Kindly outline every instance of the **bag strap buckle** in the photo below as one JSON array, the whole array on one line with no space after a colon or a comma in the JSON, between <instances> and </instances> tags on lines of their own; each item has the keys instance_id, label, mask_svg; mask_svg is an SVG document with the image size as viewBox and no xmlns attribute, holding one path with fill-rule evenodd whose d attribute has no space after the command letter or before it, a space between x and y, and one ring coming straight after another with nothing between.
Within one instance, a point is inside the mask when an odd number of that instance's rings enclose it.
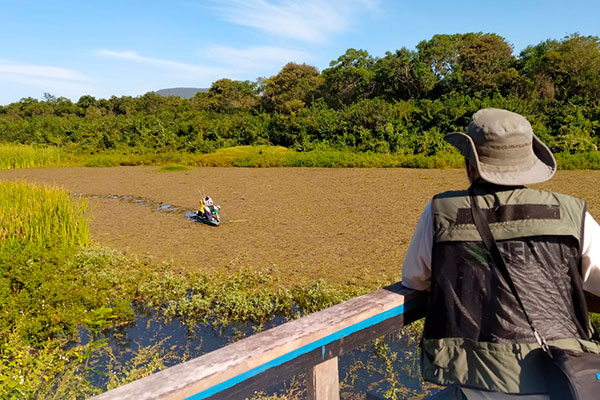
<instances>
[{"instance_id":1,"label":"bag strap buckle","mask_svg":"<svg viewBox=\"0 0 600 400\"><path fill-rule=\"evenodd\" d=\"M537 329L533 328L534 335L536 339L536 340L545 353L547 353L552 359L552 355L551 353L548 345L545 339L538 333Z\"/></svg>"}]
</instances>

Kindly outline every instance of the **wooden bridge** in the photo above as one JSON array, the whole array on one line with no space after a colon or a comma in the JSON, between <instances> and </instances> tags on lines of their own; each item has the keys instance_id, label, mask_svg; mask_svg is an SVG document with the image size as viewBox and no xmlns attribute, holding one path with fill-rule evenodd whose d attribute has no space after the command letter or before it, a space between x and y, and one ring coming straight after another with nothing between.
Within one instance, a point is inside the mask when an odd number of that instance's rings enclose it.
<instances>
[{"instance_id":1,"label":"wooden bridge","mask_svg":"<svg viewBox=\"0 0 600 400\"><path fill-rule=\"evenodd\" d=\"M97 396L92 400L164 400L187 399L192 400L211 399L243 399L275 383L281 382L299 373L306 373L308 400L339 400L338 356L371 340L401 328L423 317L427 300L425 295L406 289L399 283L383 289L358 297L321 311L267 330L202 356L183 363ZM600 301L591 295L587 302L591 311L600 312Z\"/></svg>"}]
</instances>

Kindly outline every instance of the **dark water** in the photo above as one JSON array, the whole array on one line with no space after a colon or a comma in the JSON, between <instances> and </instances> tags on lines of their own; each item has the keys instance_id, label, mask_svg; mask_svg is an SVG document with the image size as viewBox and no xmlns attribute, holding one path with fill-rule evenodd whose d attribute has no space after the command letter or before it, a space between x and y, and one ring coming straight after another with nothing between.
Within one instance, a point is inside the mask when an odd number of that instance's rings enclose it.
<instances>
[{"instance_id":1,"label":"dark water","mask_svg":"<svg viewBox=\"0 0 600 400\"><path fill-rule=\"evenodd\" d=\"M190 214L194 212L194 210L189 209L175 205L159 202L144 198L136 197L129 195L101 195L78 193L74 193L75 196L85 197L95 199L102 199L117 200L132 203L151 208L158 211L165 211L171 213L177 213Z\"/></svg>"},{"instance_id":2,"label":"dark water","mask_svg":"<svg viewBox=\"0 0 600 400\"><path fill-rule=\"evenodd\" d=\"M160 354L166 367L173 366L183 361L203 355L252 334L256 327L251 324L244 325L232 324L225 326L214 326L210 323L204 324L187 325L176 319L167 322L155 316L139 313L134 323L124 326L116 327L106 331L94 340L103 339L108 340L106 347L94 360L94 373L89 377L95 386L106 388L108 377L106 370L118 371L118 366L127 366L140 350L148 346L156 346L151 352ZM428 391L423 387L419 377L419 366L417 350L417 339L414 334L395 332L376 342L371 342L339 357L339 369L342 399L362 399L367 392L394 394L391 398L400 399L419 398ZM269 395L274 394L287 395L295 399L305 399L303 376L291 378L284 382L274 382L272 386L264 389L264 394ZM83 329L80 333L82 344L86 344L93 338ZM286 321L282 318L276 318L271 322L262 327L268 329ZM105 350L110 350L111 356Z\"/></svg>"}]
</instances>

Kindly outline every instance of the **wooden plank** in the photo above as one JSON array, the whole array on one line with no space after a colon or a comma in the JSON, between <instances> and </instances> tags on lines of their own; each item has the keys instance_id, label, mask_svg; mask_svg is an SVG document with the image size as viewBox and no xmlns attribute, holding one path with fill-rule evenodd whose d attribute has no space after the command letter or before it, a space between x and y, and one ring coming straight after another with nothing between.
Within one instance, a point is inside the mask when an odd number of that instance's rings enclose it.
<instances>
[{"instance_id":1,"label":"wooden plank","mask_svg":"<svg viewBox=\"0 0 600 400\"><path fill-rule=\"evenodd\" d=\"M344 343L357 332L379 332L374 327L385 321L403 314L405 302L415 304L415 300L420 298L421 294L404 288L399 284L391 286L345 302L305 317L257 334L205 355L170 368L93 398L97 400L116 399L180 399L189 397L193 399L218 398L220 393L236 387L244 387L267 370L278 370L294 364L289 362L299 359L311 365L304 365L309 367L323 361L323 352L338 342L339 349L331 351L327 356L349 349ZM314 359L321 353L321 360ZM370 335L362 336L363 341ZM289 373L296 368L288 368Z\"/></svg>"},{"instance_id":2,"label":"wooden plank","mask_svg":"<svg viewBox=\"0 0 600 400\"><path fill-rule=\"evenodd\" d=\"M254 393L270 386L275 382L281 382L296 374L303 373L309 368L327 359L341 355L376 338L380 337L397 330L421 318L425 315L426 303L426 297L422 297L418 300L413 300L413 306L402 314L388 319L380 323L343 337L339 340L330 343L321 348L312 351L283 364L276 368L272 368L258 375L248 379L230 388L216 394L209 399L213 400L224 400L239 399L251 396Z\"/></svg>"},{"instance_id":3,"label":"wooden plank","mask_svg":"<svg viewBox=\"0 0 600 400\"><path fill-rule=\"evenodd\" d=\"M404 315L391 318L379 324L372 328L361 330L341 339L307 353L277 367L268 370L262 373L210 397L211 400L226 400L243 398L249 396L253 393L264 389L270 386L275 382L281 382L296 374L303 373L313 366L323 361L323 359L329 359L340 355L371 340L401 328L403 325Z\"/></svg>"},{"instance_id":4,"label":"wooden plank","mask_svg":"<svg viewBox=\"0 0 600 400\"><path fill-rule=\"evenodd\" d=\"M335 357L316 365L309 370L306 375L306 387L308 400L340 400L339 389L338 357Z\"/></svg>"}]
</instances>

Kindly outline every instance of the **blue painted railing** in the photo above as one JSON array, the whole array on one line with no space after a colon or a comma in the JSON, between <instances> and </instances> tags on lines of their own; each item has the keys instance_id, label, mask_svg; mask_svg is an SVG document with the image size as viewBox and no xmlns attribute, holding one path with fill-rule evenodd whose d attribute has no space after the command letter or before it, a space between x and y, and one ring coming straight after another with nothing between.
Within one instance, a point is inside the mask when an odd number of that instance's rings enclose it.
<instances>
[{"instance_id":1,"label":"blue painted railing","mask_svg":"<svg viewBox=\"0 0 600 400\"><path fill-rule=\"evenodd\" d=\"M337 357L342 354L373 339L398 329L424 316L426 297L397 284L347 301L337 305L257 334L212 352L95 397L94 400L114 399L118 400L175 399L243 399L262 389L299 373L307 373L307 392L310 400L338 400L339 396Z\"/></svg>"}]
</instances>

